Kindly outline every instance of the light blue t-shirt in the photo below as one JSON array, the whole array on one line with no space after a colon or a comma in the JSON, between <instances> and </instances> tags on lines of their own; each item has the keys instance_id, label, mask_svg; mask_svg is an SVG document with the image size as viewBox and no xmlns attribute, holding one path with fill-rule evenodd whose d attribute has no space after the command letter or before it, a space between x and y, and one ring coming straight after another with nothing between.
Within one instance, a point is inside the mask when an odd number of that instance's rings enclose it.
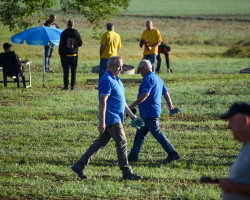
<instances>
[{"instance_id":1,"label":"light blue t-shirt","mask_svg":"<svg viewBox=\"0 0 250 200\"><path fill-rule=\"evenodd\" d=\"M99 98L100 100L100 95L109 95L107 100L106 117L105 121L106 125L106 126L110 126L118 122L119 122L123 123L124 119L125 103L125 90L123 85L119 77L115 77L108 71L107 70L100 80L99 83L98 90L99 88Z\"/></svg>"},{"instance_id":2,"label":"light blue t-shirt","mask_svg":"<svg viewBox=\"0 0 250 200\"><path fill-rule=\"evenodd\" d=\"M143 102L138 105L140 113L140 117L144 117L159 118L161 113L161 98L164 93L168 92L168 91L162 79L154 73L152 72L144 76L144 77L139 87L139 92L137 98L143 93L145 93L149 94L148 98Z\"/></svg>"},{"instance_id":3,"label":"light blue t-shirt","mask_svg":"<svg viewBox=\"0 0 250 200\"><path fill-rule=\"evenodd\" d=\"M229 174L229 178L234 181L236 182L250 184L250 141L246 142L248 143L245 143L235 161L230 170ZM223 193L222 198L224 200L249 200L250 198L250 197L236 193Z\"/></svg>"}]
</instances>

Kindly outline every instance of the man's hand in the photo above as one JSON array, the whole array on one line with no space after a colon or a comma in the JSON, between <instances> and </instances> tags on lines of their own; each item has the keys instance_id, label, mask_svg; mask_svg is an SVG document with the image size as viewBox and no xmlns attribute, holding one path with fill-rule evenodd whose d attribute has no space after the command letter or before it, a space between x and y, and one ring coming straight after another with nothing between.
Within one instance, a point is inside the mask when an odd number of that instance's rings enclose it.
<instances>
[{"instance_id":1,"label":"man's hand","mask_svg":"<svg viewBox=\"0 0 250 200\"><path fill-rule=\"evenodd\" d=\"M131 126L134 127L138 128L139 130L140 128L145 126L145 123L143 119L141 118L134 118L131 122Z\"/></svg>"},{"instance_id":2,"label":"man's hand","mask_svg":"<svg viewBox=\"0 0 250 200\"><path fill-rule=\"evenodd\" d=\"M237 192L235 191L236 187L236 183L233 181L227 178L225 179L220 179L219 181L219 185L223 191L223 192L228 193Z\"/></svg>"},{"instance_id":3,"label":"man's hand","mask_svg":"<svg viewBox=\"0 0 250 200\"><path fill-rule=\"evenodd\" d=\"M170 110L170 115L173 116L176 114L178 114L180 112L179 108L174 108Z\"/></svg>"},{"instance_id":4,"label":"man's hand","mask_svg":"<svg viewBox=\"0 0 250 200\"><path fill-rule=\"evenodd\" d=\"M101 134L102 133L104 132L106 128L105 123L104 123L100 121L99 124L98 130Z\"/></svg>"}]
</instances>

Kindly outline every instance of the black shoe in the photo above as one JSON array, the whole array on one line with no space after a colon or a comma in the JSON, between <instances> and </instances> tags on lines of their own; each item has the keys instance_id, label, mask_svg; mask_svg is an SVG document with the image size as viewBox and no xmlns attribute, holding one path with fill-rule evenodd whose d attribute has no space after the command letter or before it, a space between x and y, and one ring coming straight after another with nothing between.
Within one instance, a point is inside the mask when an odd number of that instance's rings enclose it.
<instances>
[{"instance_id":1,"label":"black shoe","mask_svg":"<svg viewBox=\"0 0 250 200\"><path fill-rule=\"evenodd\" d=\"M86 174L85 176L82 170L79 166L75 164L76 165L74 165L70 168L77 174L79 178L84 179L88 178L87 177Z\"/></svg>"},{"instance_id":2,"label":"black shoe","mask_svg":"<svg viewBox=\"0 0 250 200\"><path fill-rule=\"evenodd\" d=\"M128 156L128 161L133 162L137 162L139 159L138 155L134 154L136 153L130 152L130 154Z\"/></svg>"},{"instance_id":3,"label":"black shoe","mask_svg":"<svg viewBox=\"0 0 250 200\"><path fill-rule=\"evenodd\" d=\"M64 87L60 90L68 90L68 87Z\"/></svg>"},{"instance_id":4,"label":"black shoe","mask_svg":"<svg viewBox=\"0 0 250 200\"><path fill-rule=\"evenodd\" d=\"M45 72L54 73L54 71L49 69L50 70L45 70Z\"/></svg>"},{"instance_id":5,"label":"black shoe","mask_svg":"<svg viewBox=\"0 0 250 200\"><path fill-rule=\"evenodd\" d=\"M172 161L180 159L180 158L179 154L175 151L173 151L169 153L168 156L162 163L165 164L172 162Z\"/></svg>"},{"instance_id":6,"label":"black shoe","mask_svg":"<svg viewBox=\"0 0 250 200\"><path fill-rule=\"evenodd\" d=\"M76 90L76 88L75 87L71 87L71 91Z\"/></svg>"},{"instance_id":7,"label":"black shoe","mask_svg":"<svg viewBox=\"0 0 250 200\"><path fill-rule=\"evenodd\" d=\"M122 177L124 178L122 179L127 180L139 180L143 177L133 174L130 174Z\"/></svg>"}]
</instances>

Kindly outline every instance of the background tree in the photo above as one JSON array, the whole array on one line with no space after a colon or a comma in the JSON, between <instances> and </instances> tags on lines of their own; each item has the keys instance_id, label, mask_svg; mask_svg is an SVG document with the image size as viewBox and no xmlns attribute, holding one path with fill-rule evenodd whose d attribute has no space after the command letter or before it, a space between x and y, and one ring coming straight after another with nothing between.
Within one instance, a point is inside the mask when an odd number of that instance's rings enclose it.
<instances>
[{"instance_id":1,"label":"background tree","mask_svg":"<svg viewBox=\"0 0 250 200\"><path fill-rule=\"evenodd\" d=\"M1 0L0 5L0 19L2 24L9 27L10 30L21 29L26 29L42 19L44 19L46 12L52 7L56 0ZM109 18L114 15L119 15L121 9L127 9L129 4L129 0L60 0L61 11L66 12L74 12L83 14L89 22L95 31L97 27L98 28L102 20L105 20Z\"/></svg>"}]
</instances>

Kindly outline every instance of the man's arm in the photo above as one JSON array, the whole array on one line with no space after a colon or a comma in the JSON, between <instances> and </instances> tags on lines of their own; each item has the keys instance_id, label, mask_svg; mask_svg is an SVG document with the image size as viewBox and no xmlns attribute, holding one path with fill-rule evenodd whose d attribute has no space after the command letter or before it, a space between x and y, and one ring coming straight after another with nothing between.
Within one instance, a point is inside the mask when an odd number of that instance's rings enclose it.
<instances>
[{"instance_id":1,"label":"man's arm","mask_svg":"<svg viewBox=\"0 0 250 200\"><path fill-rule=\"evenodd\" d=\"M250 196L250 184L238 183L235 182L230 179L226 178L228 179L221 179L219 180L219 184L220 188L224 191L222 192L229 193L237 193L248 196L249 198Z\"/></svg>"},{"instance_id":2,"label":"man's arm","mask_svg":"<svg viewBox=\"0 0 250 200\"><path fill-rule=\"evenodd\" d=\"M172 101L168 92L167 92L163 94L166 101L168 105L169 109L169 110L173 110L174 108L172 104Z\"/></svg>"},{"instance_id":3,"label":"man's arm","mask_svg":"<svg viewBox=\"0 0 250 200\"><path fill-rule=\"evenodd\" d=\"M128 116L132 119L136 118L136 114L135 116L128 106L126 102L125 107L125 111L127 115L128 113Z\"/></svg>"},{"instance_id":4,"label":"man's arm","mask_svg":"<svg viewBox=\"0 0 250 200\"><path fill-rule=\"evenodd\" d=\"M82 46L82 39L80 34L77 30L77 44L79 47Z\"/></svg>"},{"instance_id":5,"label":"man's arm","mask_svg":"<svg viewBox=\"0 0 250 200\"><path fill-rule=\"evenodd\" d=\"M134 108L134 107L143 102L148 98L149 94L147 93L142 93L134 103L129 106L130 109Z\"/></svg>"},{"instance_id":6,"label":"man's arm","mask_svg":"<svg viewBox=\"0 0 250 200\"><path fill-rule=\"evenodd\" d=\"M104 45L101 45L100 48L100 58L102 56L104 49ZM119 51L119 50L118 49L118 51Z\"/></svg>"},{"instance_id":7,"label":"man's arm","mask_svg":"<svg viewBox=\"0 0 250 200\"><path fill-rule=\"evenodd\" d=\"M104 132L106 127L105 122L105 117L107 104L107 100L109 95L100 95L99 106L100 106L99 109L99 113L100 117L99 121L99 125L98 129L100 133L103 133Z\"/></svg>"},{"instance_id":8,"label":"man's arm","mask_svg":"<svg viewBox=\"0 0 250 200\"><path fill-rule=\"evenodd\" d=\"M161 41L158 42L150 46L147 46L147 50L150 50L160 45L161 43Z\"/></svg>"}]
</instances>

